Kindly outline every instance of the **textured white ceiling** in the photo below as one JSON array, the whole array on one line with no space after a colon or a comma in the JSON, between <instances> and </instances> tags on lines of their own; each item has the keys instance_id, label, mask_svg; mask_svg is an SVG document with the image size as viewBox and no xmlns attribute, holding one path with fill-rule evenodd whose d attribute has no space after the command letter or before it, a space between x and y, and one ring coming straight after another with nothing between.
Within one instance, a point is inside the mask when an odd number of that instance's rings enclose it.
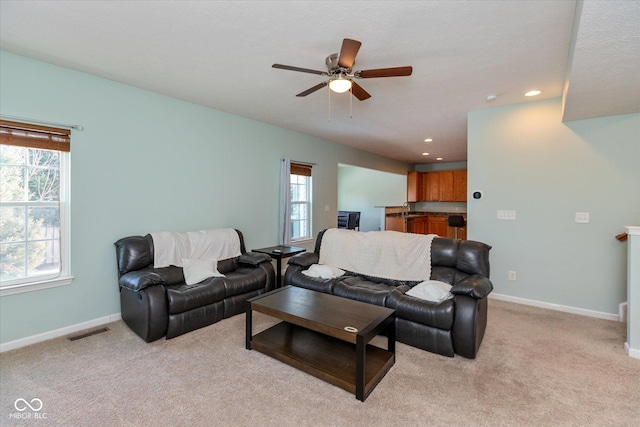
<instances>
[{"instance_id":1,"label":"textured white ceiling","mask_svg":"<svg viewBox=\"0 0 640 427\"><path fill-rule=\"evenodd\" d=\"M629 113L640 111L640 1L632 0L610 1L588 1L579 4L579 22L576 28L576 41L574 45L569 75L566 82L567 88L563 120L567 121Z\"/></svg>"},{"instance_id":2,"label":"textured white ceiling","mask_svg":"<svg viewBox=\"0 0 640 427\"><path fill-rule=\"evenodd\" d=\"M323 138L412 163L428 163L441 156L446 161L466 160L466 120L468 111L526 101L522 93L534 87L544 91L537 99L561 96L567 74L576 1L324 1L1 1L0 6L0 45L2 49ZM565 115L573 119L623 113L620 104L638 112L638 1L601 2L595 10L585 5L577 36ZM331 94L329 121L329 92L326 88L303 98L294 95L323 81L324 77L270 68L273 62L324 71L325 56L338 52L345 36L363 42L353 70L411 65L414 71L411 77L358 80L373 97L361 102L347 94ZM610 92L593 94L593 87L607 76L607 64L628 64L607 86ZM617 39L625 39L627 48L617 49ZM491 103L485 100L489 93L499 97ZM609 26L600 24L613 14ZM429 136L435 140L429 144L422 141ZM599 107L582 111L586 105Z\"/></svg>"}]
</instances>

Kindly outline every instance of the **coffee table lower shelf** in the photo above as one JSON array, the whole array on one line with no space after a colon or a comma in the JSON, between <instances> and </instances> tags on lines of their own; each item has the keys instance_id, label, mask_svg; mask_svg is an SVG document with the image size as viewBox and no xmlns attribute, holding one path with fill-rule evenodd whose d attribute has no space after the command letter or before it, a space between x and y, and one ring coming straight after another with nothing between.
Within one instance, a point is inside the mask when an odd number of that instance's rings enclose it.
<instances>
[{"instance_id":1,"label":"coffee table lower shelf","mask_svg":"<svg viewBox=\"0 0 640 427\"><path fill-rule=\"evenodd\" d=\"M286 322L282 322L250 338L251 348L323 380L355 394L357 377L356 368L356 345ZM363 401L373 389L395 363L395 357L394 353L372 345L367 345L366 350L364 375L365 381Z\"/></svg>"}]
</instances>

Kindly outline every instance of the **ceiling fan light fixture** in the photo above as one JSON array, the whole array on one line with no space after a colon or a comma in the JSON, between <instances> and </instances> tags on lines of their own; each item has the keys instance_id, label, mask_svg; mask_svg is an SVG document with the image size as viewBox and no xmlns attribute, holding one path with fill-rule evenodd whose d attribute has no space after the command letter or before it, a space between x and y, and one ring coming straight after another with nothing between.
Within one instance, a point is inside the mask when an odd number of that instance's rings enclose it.
<instances>
[{"instance_id":1,"label":"ceiling fan light fixture","mask_svg":"<svg viewBox=\"0 0 640 427\"><path fill-rule=\"evenodd\" d=\"M343 77L342 75L341 75L329 81L329 86L332 91L338 93L342 93L346 92L350 90L352 86L352 81Z\"/></svg>"}]
</instances>

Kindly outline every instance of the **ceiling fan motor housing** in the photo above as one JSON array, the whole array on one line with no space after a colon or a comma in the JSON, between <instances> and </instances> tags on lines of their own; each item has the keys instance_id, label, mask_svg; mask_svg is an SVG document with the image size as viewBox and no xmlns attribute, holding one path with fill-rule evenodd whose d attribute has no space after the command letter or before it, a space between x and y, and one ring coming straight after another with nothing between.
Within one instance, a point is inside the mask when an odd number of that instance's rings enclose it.
<instances>
[{"instance_id":1,"label":"ceiling fan motor housing","mask_svg":"<svg viewBox=\"0 0 640 427\"><path fill-rule=\"evenodd\" d=\"M335 53L328 56L325 61L328 71L330 75L350 74L353 68L346 68L338 66L339 57L339 53Z\"/></svg>"}]
</instances>

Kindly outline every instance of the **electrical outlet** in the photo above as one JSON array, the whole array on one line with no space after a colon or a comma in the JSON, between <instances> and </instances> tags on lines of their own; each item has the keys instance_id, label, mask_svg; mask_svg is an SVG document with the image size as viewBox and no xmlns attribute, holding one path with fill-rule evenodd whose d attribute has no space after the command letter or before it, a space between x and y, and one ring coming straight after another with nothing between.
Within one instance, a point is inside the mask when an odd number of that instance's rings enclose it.
<instances>
[{"instance_id":1,"label":"electrical outlet","mask_svg":"<svg viewBox=\"0 0 640 427\"><path fill-rule=\"evenodd\" d=\"M509 271L508 274L508 279L511 281L516 281L517 279L517 275L516 271Z\"/></svg>"}]
</instances>

